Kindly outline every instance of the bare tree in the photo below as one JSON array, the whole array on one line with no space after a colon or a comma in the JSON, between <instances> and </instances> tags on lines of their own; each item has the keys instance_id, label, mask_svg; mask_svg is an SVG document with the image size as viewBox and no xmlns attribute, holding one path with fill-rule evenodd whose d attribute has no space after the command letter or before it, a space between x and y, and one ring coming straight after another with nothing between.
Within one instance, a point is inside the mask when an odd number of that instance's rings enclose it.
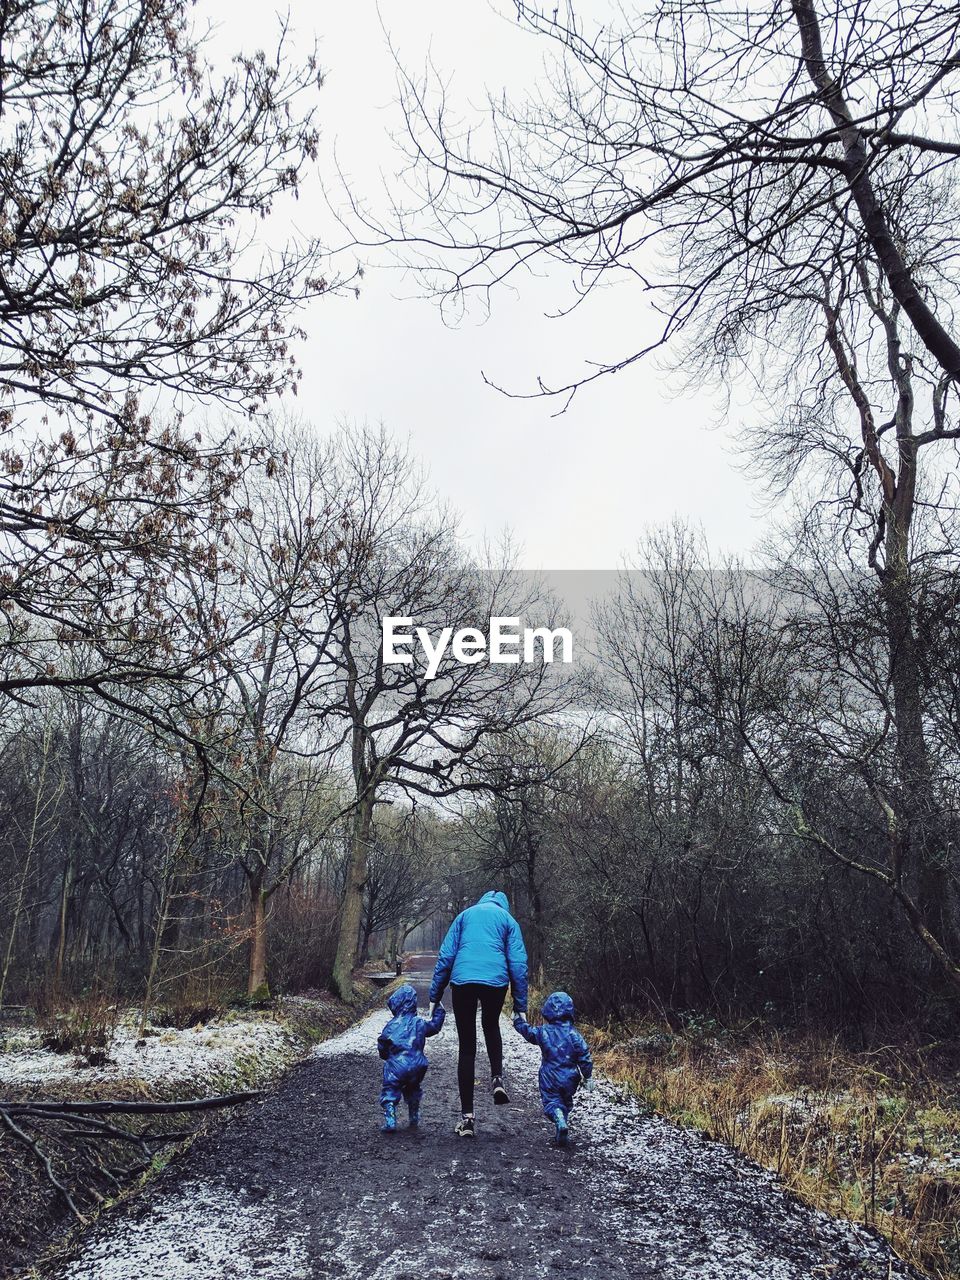
<instances>
[{"instance_id":1,"label":"bare tree","mask_svg":"<svg viewBox=\"0 0 960 1280\"><path fill-rule=\"evenodd\" d=\"M368 855L368 864L364 895L364 909L359 959L362 964L369 958L371 940L378 932L385 935L384 954L391 964L401 954L407 937L436 912L445 893L446 852L440 818L414 805L394 808L375 820Z\"/></svg>"},{"instance_id":2,"label":"bare tree","mask_svg":"<svg viewBox=\"0 0 960 1280\"><path fill-rule=\"evenodd\" d=\"M292 352L301 301L326 290L314 239L260 250L262 222L298 184L317 153L311 97L320 80L312 55L293 61L283 32L273 54L238 54L225 74L211 64L184 0L97 0L93 3L28 0L4 6L0 18L0 112L7 141L0 158L4 200L0 221L0 586L2 658L0 692L14 695L41 685L88 688L115 700L159 674L179 680L205 658L189 643L191 579L213 576L225 560L223 534L236 515L229 493L258 447L229 428L206 438L196 419L197 408L229 406L253 414L299 378ZM163 586L172 579L181 585L176 609L169 608ZM72 647L84 660L62 661Z\"/></svg>"},{"instance_id":3,"label":"bare tree","mask_svg":"<svg viewBox=\"0 0 960 1280\"><path fill-rule=\"evenodd\" d=\"M49 834L63 786L63 777L51 779L51 772L56 769L53 747L54 730L53 707L46 706L41 732L36 773L31 779L28 759L19 759L20 787L29 797L29 804L23 815L23 828L18 831L17 814L8 815L9 826L19 835L21 848L19 873L11 891L12 903L8 919L8 933L0 967L0 1010L14 958L17 937L24 915L28 914L31 906L28 895L37 882L36 864L40 847ZM21 731L28 735L31 725L22 725Z\"/></svg>"},{"instance_id":4,"label":"bare tree","mask_svg":"<svg viewBox=\"0 0 960 1280\"><path fill-rule=\"evenodd\" d=\"M523 925L531 975L539 986L545 985L548 932L548 884L557 875L557 826L552 817L564 808L570 763L589 741L589 734L570 725L528 726L503 738L490 763L491 785L489 794L480 795L461 817L463 849L460 855L466 869L473 871L477 879L502 886L509 893L511 909Z\"/></svg>"},{"instance_id":5,"label":"bare tree","mask_svg":"<svg viewBox=\"0 0 960 1280\"><path fill-rule=\"evenodd\" d=\"M909 741L910 722L902 722L899 654L891 663L889 603L864 571L838 570L836 553L820 530L808 530L781 573L793 605L774 647L779 650L776 706L748 729L738 726L762 777L786 808L794 831L804 843L848 870L879 883L930 959L932 985L960 991L960 951L957 944L956 763L947 741L930 741L926 709L941 678L923 632L928 609L938 611L936 583L926 573L912 584L926 598L911 601L911 631L918 626L914 693L921 708L922 730L918 742ZM924 770L918 778L911 751L917 751Z\"/></svg>"},{"instance_id":6,"label":"bare tree","mask_svg":"<svg viewBox=\"0 0 960 1280\"><path fill-rule=\"evenodd\" d=\"M233 631L243 639L217 649L217 665L223 685L223 700L216 713L216 760L236 804L228 824L239 844L234 851L246 876L250 907L250 953L248 995L267 991L267 903L322 840L325 827L340 815L325 771L322 744L310 740L309 715L326 710L332 694L333 671L328 651L333 637L328 588L341 548L341 510L324 473L333 464L331 449L312 440L306 430L289 427L271 437L271 454L280 458L270 478L250 474L240 486L248 516L235 533L236 586L216 606L234 614ZM210 620L213 633L218 629L216 616Z\"/></svg>"},{"instance_id":7,"label":"bare tree","mask_svg":"<svg viewBox=\"0 0 960 1280\"><path fill-rule=\"evenodd\" d=\"M430 676L425 652L415 647L408 665L387 665L381 648L384 617L409 617L435 635L444 627L488 629L491 616L525 616L548 622L551 607L534 584L502 567L479 571L459 549L451 517L431 500L405 454L374 433L363 432L347 444L336 484L346 498L344 567L331 588L331 608L336 636L330 651L339 679L339 697L324 715L348 755L355 797L353 836L333 984L343 998L350 998L376 802L400 795L442 798L491 785L487 770L493 745L506 734L561 710L570 696L546 662L495 666L486 661L461 665L449 647Z\"/></svg>"},{"instance_id":8,"label":"bare tree","mask_svg":"<svg viewBox=\"0 0 960 1280\"><path fill-rule=\"evenodd\" d=\"M554 388L541 381L536 392L571 396L582 383L618 370L671 341L676 364L714 371L726 386L746 373L755 389L751 444L788 488L814 459L820 470L818 487L802 494L822 514L826 500L874 573L883 608L898 778L891 796L898 866L912 867L921 879L919 915L949 954L956 954L955 889L930 752L918 631L915 519L919 493L945 509L954 496L932 490L953 463L953 443L960 435L957 392L960 358L953 322L960 268L950 227L957 215L952 168L960 157L955 114L960 43L957 14L888 3L870 10L839 0L825 8L807 0L761 15L700 0L693 5L638 6L595 34L583 18L548 18L521 4L519 17L558 52L554 93L542 104L491 103L488 128L457 135L441 96L405 78L411 154L424 187L425 207L409 218L400 211L390 237L414 245L435 288L459 301L516 276L540 258L558 259L569 271L575 304L603 282L632 282L664 316L654 343L601 361L585 374Z\"/></svg>"},{"instance_id":9,"label":"bare tree","mask_svg":"<svg viewBox=\"0 0 960 1280\"><path fill-rule=\"evenodd\" d=\"M632 4L603 24L566 7L566 17L519 2L516 18L551 50L549 92L523 103L491 97L485 120L460 129L444 88L401 72L417 206L395 208L386 223L354 206L375 241L406 244L433 287L457 307L509 280L515 285L541 258L558 261L571 282L573 307L602 283L630 286L664 318L658 337L643 346L625 334L624 351L598 358L570 382L540 383L535 394L571 395L579 385L625 367L682 332L709 334L720 348L758 335L769 295L805 297L853 247L875 266L931 364L954 383L960 374L960 348L953 326L959 267L949 228L956 216L951 174L960 154L957 134L958 18L952 9L932 12L919 2L864 7L849 0L798 0L765 13L698 0L694 3ZM929 213L925 227L904 214L920 205Z\"/></svg>"},{"instance_id":10,"label":"bare tree","mask_svg":"<svg viewBox=\"0 0 960 1280\"><path fill-rule=\"evenodd\" d=\"M834 565L848 563L854 576L863 562L874 582L885 641L887 689L881 692L899 764L895 791L886 797L896 828L896 865L920 868L920 912L952 954L960 958L960 940L955 923L948 842L939 801L927 703L934 683L928 676L932 656L924 639L924 615L934 582L946 578L957 541L953 518L956 484L943 445L957 435L947 416L948 383L905 346L902 308L867 264L860 262L853 285L830 294L826 282L820 300L830 364L794 407L791 429L780 437L756 431L753 444L780 492L794 485L800 472L819 481L820 500L803 523L799 546L809 551L819 539L832 548ZM837 589L824 586L823 550L812 557L820 586L812 592L816 601L836 607ZM837 543L823 526L831 520L840 533ZM859 597L857 606L869 616L870 601ZM837 396L832 383L838 379L843 393Z\"/></svg>"}]
</instances>

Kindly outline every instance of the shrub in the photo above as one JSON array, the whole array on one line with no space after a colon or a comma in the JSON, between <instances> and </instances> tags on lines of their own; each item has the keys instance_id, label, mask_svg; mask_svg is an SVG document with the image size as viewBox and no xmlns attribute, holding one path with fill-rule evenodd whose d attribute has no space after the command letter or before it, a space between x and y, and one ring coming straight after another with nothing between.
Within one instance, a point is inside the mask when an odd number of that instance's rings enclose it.
<instances>
[{"instance_id":1,"label":"shrub","mask_svg":"<svg viewBox=\"0 0 960 1280\"><path fill-rule=\"evenodd\" d=\"M110 1048L119 1021L120 1013L118 1005L102 992L91 992L65 1003L50 995L44 997L36 1014L43 1047L58 1053L74 1053L92 1066L100 1066L108 1061Z\"/></svg>"}]
</instances>

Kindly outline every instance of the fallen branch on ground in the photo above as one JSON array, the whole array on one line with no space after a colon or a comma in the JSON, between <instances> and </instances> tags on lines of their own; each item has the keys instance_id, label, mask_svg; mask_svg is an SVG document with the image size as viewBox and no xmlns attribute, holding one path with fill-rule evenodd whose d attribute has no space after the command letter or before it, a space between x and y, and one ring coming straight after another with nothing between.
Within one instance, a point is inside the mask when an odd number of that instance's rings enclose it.
<instances>
[{"instance_id":1,"label":"fallen branch on ground","mask_svg":"<svg viewBox=\"0 0 960 1280\"><path fill-rule=\"evenodd\" d=\"M58 1176L50 1153L41 1144L40 1133L60 1143L74 1144L74 1152L79 1158L72 1166L79 1182L99 1202L103 1198L92 1183L98 1177L105 1178L117 1191L121 1184L115 1173L104 1165L96 1148L97 1144L115 1142L137 1146L146 1162L127 1174L144 1170L152 1160L151 1144L163 1144L181 1141L191 1136L191 1131L149 1132L147 1127L137 1133L96 1117L107 1115L156 1115L203 1111L234 1106L264 1096L263 1090L250 1090L205 1098L170 1102L105 1100L89 1101L0 1101L0 1127L16 1142L27 1149L40 1164L46 1177L76 1219L83 1222L83 1216L70 1190ZM39 1131L36 1136L27 1131L27 1127ZM69 1122L70 1128L58 1127Z\"/></svg>"},{"instance_id":2,"label":"fallen branch on ground","mask_svg":"<svg viewBox=\"0 0 960 1280\"><path fill-rule=\"evenodd\" d=\"M86 1101L34 1101L14 1102L0 1101L0 1113L11 1115L33 1113L52 1116L91 1113L153 1114L194 1111L235 1105L264 1096L264 1090L246 1091L191 1100L167 1102L106 1100Z\"/></svg>"},{"instance_id":3,"label":"fallen branch on ground","mask_svg":"<svg viewBox=\"0 0 960 1280\"><path fill-rule=\"evenodd\" d=\"M69 1210L80 1222L84 1219L69 1191L59 1180L54 1172L51 1159L28 1134L23 1131L6 1113L0 1110L0 1121L6 1129L20 1144L25 1146L31 1151L44 1167L47 1178L50 1182L63 1197Z\"/></svg>"}]
</instances>

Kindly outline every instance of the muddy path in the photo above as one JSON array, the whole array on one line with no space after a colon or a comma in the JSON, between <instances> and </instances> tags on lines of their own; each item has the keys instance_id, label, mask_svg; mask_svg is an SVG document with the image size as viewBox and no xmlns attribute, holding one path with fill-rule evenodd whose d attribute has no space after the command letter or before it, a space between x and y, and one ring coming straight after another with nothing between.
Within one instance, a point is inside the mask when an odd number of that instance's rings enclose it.
<instances>
[{"instance_id":1,"label":"muddy path","mask_svg":"<svg viewBox=\"0 0 960 1280\"><path fill-rule=\"evenodd\" d=\"M478 1135L475 1141L457 1139L452 1132L458 1112L455 1084L456 1039L453 1024L427 1046L431 1057L420 1132L379 1133L377 1033L388 1015L377 1012L320 1049L287 1076L277 1092L199 1142L140 1199L105 1216L83 1242L77 1256L54 1271L59 1280L292 1280L327 1277L345 1280L509 1280L595 1276L610 1280L650 1277L702 1280L885 1280L914 1274L892 1259L885 1245L859 1229L805 1209L782 1194L773 1178L726 1149L642 1112L604 1083L573 1112L574 1141L566 1152L553 1148L539 1110L535 1079L540 1054L503 1023L511 1106L494 1109L483 1085L477 1097ZM414 977L424 1002L428 973ZM480 1053L477 1076L484 1081L486 1062Z\"/></svg>"}]
</instances>

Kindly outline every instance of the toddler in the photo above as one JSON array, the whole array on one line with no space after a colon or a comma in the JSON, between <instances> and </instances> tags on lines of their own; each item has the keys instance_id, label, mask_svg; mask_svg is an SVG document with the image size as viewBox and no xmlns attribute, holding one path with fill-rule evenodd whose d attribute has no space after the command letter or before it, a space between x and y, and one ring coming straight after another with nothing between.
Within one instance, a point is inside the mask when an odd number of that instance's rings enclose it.
<instances>
[{"instance_id":1,"label":"toddler","mask_svg":"<svg viewBox=\"0 0 960 1280\"><path fill-rule=\"evenodd\" d=\"M524 1014L514 1015L514 1027L526 1040L539 1046L543 1055L539 1075L539 1086L544 1116L556 1126L556 1145L565 1146L568 1139L568 1118L573 1105L574 1095L582 1080L592 1089L593 1064L589 1049L584 1039L574 1026L574 1002L567 993L560 991L551 994L544 1003L542 1013L545 1025L534 1027L529 1025Z\"/></svg>"},{"instance_id":2,"label":"toddler","mask_svg":"<svg viewBox=\"0 0 960 1280\"><path fill-rule=\"evenodd\" d=\"M424 1051L425 1038L438 1034L443 1024L446 1010L439 1003L428 1021L417 1015L417 996L413 985L404 984L389 996L387 1004L392 1016L378 1038L378 1053L384 1061L382 1087L380 1098L384 1113L383 1132L394 1132L397 1127L396 1106L402 1099L407 1103L410 1128L418 1127L422 1092L421 1085L429 1064Z\"/></svg>"}]
</instances>

